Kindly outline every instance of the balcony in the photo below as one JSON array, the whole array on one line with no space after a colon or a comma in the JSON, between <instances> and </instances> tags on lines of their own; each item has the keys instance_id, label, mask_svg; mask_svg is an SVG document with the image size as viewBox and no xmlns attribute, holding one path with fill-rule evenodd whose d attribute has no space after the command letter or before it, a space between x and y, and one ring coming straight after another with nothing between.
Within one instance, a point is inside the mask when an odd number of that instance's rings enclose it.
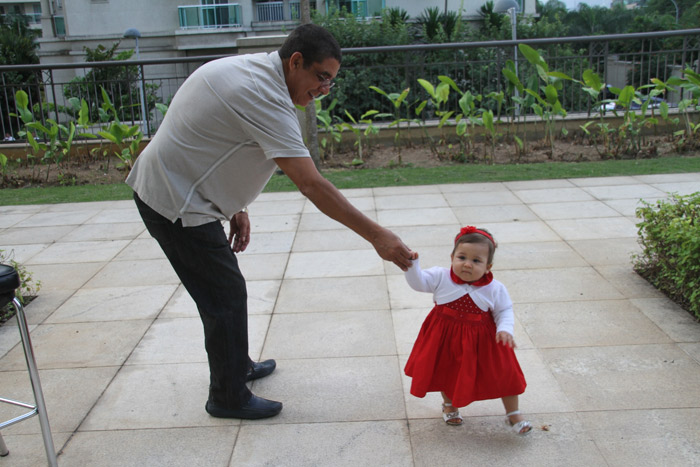
<instances>
[{"instance_id":1,"label":"balcony","mask_svg":"<svg viewBox=\"0 0 700 467\"><path fill-rule=\"evenodd\" d=\"M332 8L336 8L340 10L344 9L359 18L363 18L381 15L381 11L385 8L385 0L326 0L327 7Z\"/></svg>"},{"instance_id":2,"label":"balcony","mask_svg":"<svg viewBox=\"0 0 700 467\"><path fill-rule=\"evenodd\" d=\"M264 2L256 3L256 8L257 22L269 22L292 21L298 21L300 18L300 1L288 1L288 11L284 4L287 2L280 1Z\"/></svg>"},{"instance_id":3,"label":"balcony","mask_svg":"<svg viewBox=\"0 0 700 467\"><path fill-rule=\"evenodd\" d=\"M204 5L182 6L178 7L179 20L181 29L198 29L221 28L238 28L242 27L243 23L240 4L234 3L226 4Z\"/></svg>"}]
</instances>

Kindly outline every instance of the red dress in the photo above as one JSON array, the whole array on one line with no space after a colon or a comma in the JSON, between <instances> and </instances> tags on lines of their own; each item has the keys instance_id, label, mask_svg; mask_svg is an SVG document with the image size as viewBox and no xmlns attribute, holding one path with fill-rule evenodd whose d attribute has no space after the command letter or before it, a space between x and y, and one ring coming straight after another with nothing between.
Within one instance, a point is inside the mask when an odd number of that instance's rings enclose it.
<instances>
[{"instance_id":1,"label":"red dress","mask_svg":"<svg viewBox=\"0 0 700 467\"><path fill-rule=\"evenodd\" d=\"M474 401L493 399L522 394L526 386L525 379L514 352L510 347L496 342L496 326L491 313L482 311L473 301L468 293L457 300L444 305L436 305L424 321L405 368L405 374L412 377L411 394L417 397L424 397L427 392L443 391L456 407L463 407Z\"/></svg>"}]
</instances>

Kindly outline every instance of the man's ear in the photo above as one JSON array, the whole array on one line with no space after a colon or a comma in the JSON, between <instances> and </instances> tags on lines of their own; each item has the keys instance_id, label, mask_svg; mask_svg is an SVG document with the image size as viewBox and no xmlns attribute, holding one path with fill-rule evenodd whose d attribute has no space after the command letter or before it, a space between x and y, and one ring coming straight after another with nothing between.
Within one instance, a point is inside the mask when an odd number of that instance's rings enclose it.
<instances>
[{"instance_id":1,"label":"man's ear","mask_svg":"<svg viewBox=\"0 0 700 467\"><path fill-rule=\"evenodd\" d=\"M303 67L303 57L302 53L297 51L292 54L290 58L290 62L291 68L295 69L299 69Z\"/></svg>"}]
</instances>

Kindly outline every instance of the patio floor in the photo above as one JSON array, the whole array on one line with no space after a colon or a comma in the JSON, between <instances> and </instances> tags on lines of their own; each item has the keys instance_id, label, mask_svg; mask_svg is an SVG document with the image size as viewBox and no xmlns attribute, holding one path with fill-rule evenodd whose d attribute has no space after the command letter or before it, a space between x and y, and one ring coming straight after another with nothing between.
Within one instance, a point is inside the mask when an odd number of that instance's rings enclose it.
<instances>
[{"instance_id":1,"label":"patio floor","mask_svg":"<svg viewBox=\"0 0 700 467\"><path fill-rule=\"evenodd\" d=\"M253 236L249 249L238 257L249 287L251 357L277 359L278 369L270 376L252 383L253 393L285 403L281 415L261 421L217 420L203 411L208 391L208 370L200 321L194 306L156 244L147 233L132 201L0 207L0 249L13 252L41 284L40 296L26 308L60 466L387 466L484 465L501 466L559 466L700 465L700 324L632 271L630 255L638 251L635 211L640 198L653 202L672 192L684 194L700 191L700 173L687 174L362 189L343 191L356 207L394 231L421 256L422 266L448 265L451 241L462 224L488 227L499 242L493 274L507 286L515 303L517 354L529 385L519 405L535 427L531 435L520 438L505 430L501 401L478 402L462 410L466 423L450 428L441 420L439 393L420 399L410 396L403 366L422 322L431 306L431 296L409 290L399 269L381 260L364 240L322 214L298 193L263 194L250 208ZM31 392L14 319L0 327L0 396L31 401ZM0 459L0 467L41 466L46 462L37 418L2 431L11 455ZM19 414L18 409L0 403L0 420Z\"/></svg>"}]
</instances>

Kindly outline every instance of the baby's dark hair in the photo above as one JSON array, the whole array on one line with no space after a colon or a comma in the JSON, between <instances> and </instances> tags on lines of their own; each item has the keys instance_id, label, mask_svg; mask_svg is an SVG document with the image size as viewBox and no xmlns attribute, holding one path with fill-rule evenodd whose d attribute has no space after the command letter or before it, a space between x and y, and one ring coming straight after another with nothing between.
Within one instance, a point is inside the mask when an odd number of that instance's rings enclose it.
<instances>
[{"instance_id":1,"label":"baby's dark hair","mask_svg":"<svg viewBox=\"0 0 700 467\"><path fill-rule=\"evenodd\" d=\"M487 229L481 228L476 229L484 232L491 236L491 239L481 233L475 232L467 233L457 238L452 253L453 254L459 244L467 243L476 244L483 244L487 245L489 250L487 264L493 264L494 254L495 256L495 250L498 246L493 236Z\"/></svg>"}]
</instances>

